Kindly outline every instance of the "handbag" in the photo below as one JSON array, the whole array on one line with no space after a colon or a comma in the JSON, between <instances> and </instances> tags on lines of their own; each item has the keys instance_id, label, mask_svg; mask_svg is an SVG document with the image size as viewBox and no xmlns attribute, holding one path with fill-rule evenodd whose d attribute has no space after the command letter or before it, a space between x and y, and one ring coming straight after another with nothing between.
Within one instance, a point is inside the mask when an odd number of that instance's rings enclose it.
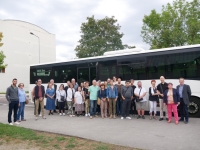
<instances>
[{"instance_id":1,"label":"handbag","mask_svg":"<svg viewBox=\"0 0 200 150\"><path fill-rule=\"evenodd\" d=\"M28 98L25 102L25 104L28 104L29 102Z\"/></svg>"},{"instance_id":2,"label":"handbag","mask_svg":"<svg viewBox=\"0 0 200 150\"><path fill-rule=\"evenodd\" d=\"M139 97L134 98L136 99L136 102L139 102L143 100L143 98L140 99ZM141 89L143 88L141 88L139 94L140 97Z\"/></svg>"},{"instance_id":3,"label":"handbag","mask_svg":"<svg viewBox=\"0 0 200 150\"><path fill-rule=\"evenodd\" d=\"M97 103L99 106L101 104L101 100L102 99L98 98ZM101 94L101 89L100 91L100 96Z\"/></svg>"},{"instance_id":4,"label":"handbag","mask_svg":"<svg viewBox=\"0 0 200 150\"><path fill-rule=\"evenodd\" d=\"M65 97L61 95L60 91L59 90L60 95L60 99L63 103L65 101Z\"/></svg>"}]
</instances>

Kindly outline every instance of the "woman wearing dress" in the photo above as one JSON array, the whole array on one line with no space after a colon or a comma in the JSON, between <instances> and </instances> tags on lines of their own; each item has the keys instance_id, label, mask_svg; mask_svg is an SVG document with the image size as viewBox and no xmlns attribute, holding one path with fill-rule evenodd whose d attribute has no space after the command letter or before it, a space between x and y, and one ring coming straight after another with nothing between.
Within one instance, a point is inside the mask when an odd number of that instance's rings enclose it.
<instances>
[{"instance_id":1,"label":"woman wearing dress","mask_svg":"<svg viewBox=\"0 0 200 150\"><path fill-rule=\"evenodd\" d=\"M26 98L26 94L24 89L22 88L24 88L24 84L22 83L21 83L17 86L19 87L18 90L19 103L19 107L17 115L17 119L19 121L17 122L26 121L26 119L24 119L24 111Z\"/></svg>"},{"instance_id":2,"label":"woman wearing dress","mask_svg":"<svg viewBox=\"0 0 200 150\"><path fill-rule=\"evenodd\" d=\"M64 89L64 85L62 84L61 84L58 91L56 93L56 98L58 101L59 108L59 112L60 114L58 115L63 116L61 115L65 116L65 110L64 106L65 108L66 97L66 93Z\"/></svg>"},{"instance_id":3,"label":"woman wearing dress","mask_svg":"<svg viewBox=\"0 0 200 150\"><path fill-rule=\"evenodd\" d=\"M149 88L149 97L150 109L150 113L149 111L150 115L150 118L148 119L152 120L152 112L154 112L154 114L153 118L156 119L157 119L156 116L156 110L157 106L158 96L160 94L156 87L156 82L157 81L153 80L151 81L152 87Z\"/></svg>"},{"instance_id":4,"label":"woman wearing dress","mask_svg":"<svg viewBox=\"0 0 200 150\"><path fill-rule=\"evenodd\" d=\"M172 117L172 112L173 110L175 121L175 123L178 124L178 114L177 107L180 103L180 98L178 90L177 91L174 87L173 89L173 85L172 83L168 83L168 88L169 89L165 90L164 95L164 105L167 105L168 113L168 123L171 123Z\"/></svg>"},{"instance_id":5,"label":"woman wearing dress","mask_svg":"<svg viewBox=\"0 0 200 150\"><path fill-rule=\"evenodd\" d=\"M78 117L81 113L82 115L82 113L84 110L84 91L81 90L81 87L78 87L78 91L75 92L74 100L75 104L75 111L77 114Z\"/></svg>"},{"instance_id":6,"label":"woman wearing dress","mask_svg":"<svg viewBox=\"0 0 200 150\"><path fill-rule=\"evenodd\" d=\"M52 114L53 116L53 110L55 110L55 101L54 97L55 93L53 87L52 89L52 85L50 82L49 85L46 91L46 97L47 95L46 104L46 110L49 110L49 115Z\"/></svg>"}]
</instances>

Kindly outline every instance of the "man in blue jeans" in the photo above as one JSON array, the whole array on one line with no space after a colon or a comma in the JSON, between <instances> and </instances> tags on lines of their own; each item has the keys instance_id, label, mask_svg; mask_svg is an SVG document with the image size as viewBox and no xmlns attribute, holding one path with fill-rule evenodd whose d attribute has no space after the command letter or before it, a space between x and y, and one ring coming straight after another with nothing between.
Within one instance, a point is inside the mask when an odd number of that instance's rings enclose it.
<instances>
[{"instance_id":1,"label":"man in blue jeans","mask_svg":"<svg viewBox=\"0 0 200 150\"><path fill-rule=\"evenodd\" d=\"M19 105L18 89L16 85L17 85L17 79L15 78L14 80L13 78L12 85L7 88L6 94L6 98L9 103L8 121L9 125L13 125L12 120L11 118L13 109L14 109L14 123L18 125L21 123L17 122L17 113Z\"/></svg>"},{"instance_id":2,"label":"man in blue jeans","mask_svg":"<svg viewBox=\"0 0 200 150\"><path fill-rule=\"evenodd\" d=\"M97 102L97 98L99 87L97 85L96 80L93 80L92 83L93 85L89 87L88 92L89 92L90 102L90 119L94 118L93 117L94 114L95 117L99 117L96 115Z\"/></svg>"}]
</instances>

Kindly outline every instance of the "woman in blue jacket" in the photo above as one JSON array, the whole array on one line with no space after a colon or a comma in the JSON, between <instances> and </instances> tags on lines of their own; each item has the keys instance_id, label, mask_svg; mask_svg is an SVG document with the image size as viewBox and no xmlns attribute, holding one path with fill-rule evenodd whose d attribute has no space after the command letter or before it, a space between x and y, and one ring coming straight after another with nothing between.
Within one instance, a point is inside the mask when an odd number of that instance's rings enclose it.
<instances>
[{"instance_id":1,"label":"woman in blue jacket","mask_svg":"<svg viewBox=\"0 0 200 150\"><path fill-rule=\"evenodd\" d=\"M167 105L168 113L168 123L171 123L172 117L172 112L173 110L175 121L175 123L178 124L178 116L177 107L180 103L180 100L179 93L175 88L174 90L173 85L172 83L168 83L168 88L169 89L165 90L164 95L164 105Z\"/></svg>"},{"instance_id":2,"label":"woman in blue jacket","mask_svg":"<svg viewBox=\"0 0 200 150\"><path fill-rule=\"evenodd\" d=\"M21 83L17 86L19 87L18 90L19 103L19 107L17 115L17 118L18 122L25 121L27 120L25 119L24 118L24 111L26 98L26 94L24 89L24 85L25 84ZM20 119L21 116L21 121Z\"/></svg>"}]
</instances>

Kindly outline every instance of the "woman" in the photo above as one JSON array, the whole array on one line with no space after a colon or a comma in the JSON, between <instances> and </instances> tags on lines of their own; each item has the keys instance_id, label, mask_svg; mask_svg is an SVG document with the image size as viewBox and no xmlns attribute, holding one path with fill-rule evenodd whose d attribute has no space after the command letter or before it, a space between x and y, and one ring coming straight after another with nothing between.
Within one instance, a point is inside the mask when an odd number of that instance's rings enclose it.
<instances>
[{"instance_id":1,"label":"woman","mask_svg":"<svg viewBox=\"0 0 200 150\"><path fill-rule=\"evenodd\" d=\"M107 112L109 115L109 108L108 110L109 106L109 101L105 100L107 101ZM105 88L106 90L108 88L107 81L104 82Z\"/></svg>"},{"instance_id":2,"label":"woman","mask_svg":"<svg viewBox=\"0 0 200 150\"><path fill-rule=\"evenodd\" d=\"M106 100L107 94L107 89L105 89L105 84L101 84L100 87L101 88L98 92L98 97L101 101L101 114L103 120L105 116L106 119L107 117L107 98Z\"/></svg>"},{"instance_id":3,"label":"woman","mask_svg":"<svg viewBox=\"0 0 200 150\"><path fill-rule=\"evenodd\" d=\"M79 86L78 89L79 90L75 92L74 100L75 104L75 112L77 113L77 117L78 116L82 114L82 111L84 111L84 93L81 89L83 88Z\"/></svg>"},{"instance_id":4,"label":"woman","mask_svg":"<svg viewBox=\"0 0 200 150\"><path fill-rule=\"evenodd\" d=\"M73 84L70 84L70 88L68 88L67 93L67 100L68 110L68 114L70 117L74 117L75 116L73 112L73 107L74 99L75 89L73 88Z\"/></svg>"},{"instance_id":5,"label":"woman","mask_svg":"<svg viewBox=\"0 0 200 150\"><path fill-rule=\"evenodd\" d=\"M24 89L22 88L24 88L24 84L22 83L21 83L17 86L19 87L18 90L19 103L19 107L17 115L17 118L18 122L25 121L27 120L25 119L24 118L24 111L26 98L26 94ZM20 119L21 116L21 121Z\"/></svg>"},{"instance_id":6,"label":"woman","mask_svg":"<svg viewBox=\"0 0 200 150\"><path fill-rule=\"evenodd\" d=\"M84 82L81 82L81 88L83 92L84 86Z\"/></svg>"},{"instance_id":7,"label":"woman","mask_svg":"<svg viewBox=\"0 0 200 150\"><path fill-rule=\"evenodd\" d=\"M49 82L48 87L46 91L46 97L47 95L46 104L46 110L49 110L49 115L51 115L52 114L53 116L53 110L55 110L55 101L54 97L55 93L53 87L52 89L52 84L50 83Z\"/></svg>"},{"instance_id":8,"label":"woman","mask_svg":"<svg viewBox=\"0 0 200 150\"><path fill-rule=\"evenodd\" d=\"M85 95L85 115L86 117L91 115L89 113L90 106L90 102L88 90L89 88L89 83L88 80L85 84L85 86L83 90Z\"/></svg>"},{"instance_id":9,"label":"woman","mask_svg":"<svg viewBox=\"0 0 200 150\"><path fill-rule=\"evenodd\" d=\"M177 107L180 103L180 100L179 93L174 87L173 89L173 85L172 83L168 83L168 88L169 89L165 90L164 95L164 105L167 105L168 113L168 123L171 123L172 117L172 112L173 110L175 121L175 123L178 124L178 116Z\"/></svg>"},{"instance_id":10,"label":"woman","mask_svg":"<svg viewBox=\"0 0 200 150\"><path fill-rule=\"evenodd\" d=\"M61 115L65 116L65 108L64 110L66 99L66 93L64 89L64 86L65 85L61 84L58 91L56 93L56 98L58 101L59 108L59 112L60 114L58 115L63 116ZM61 112L62 110L62 114Z\"/></svg>"},{"instance_id":11,"label":"woman","mask_svg":"<svg viewBox=\"0 0 200 150\"><path fill-rule=\"evenodd\" d=\"M153 118L156 119L157 119L156 116L156 110L158 98L159 93L160 94L156 87L156 81L154 80L151 81L152 87L149 88L149 97L150 109L150 113L149 111L150 115L150 120L152 120L152 112L154 112L154 114Z\"/></svg>"}]
</instances>

